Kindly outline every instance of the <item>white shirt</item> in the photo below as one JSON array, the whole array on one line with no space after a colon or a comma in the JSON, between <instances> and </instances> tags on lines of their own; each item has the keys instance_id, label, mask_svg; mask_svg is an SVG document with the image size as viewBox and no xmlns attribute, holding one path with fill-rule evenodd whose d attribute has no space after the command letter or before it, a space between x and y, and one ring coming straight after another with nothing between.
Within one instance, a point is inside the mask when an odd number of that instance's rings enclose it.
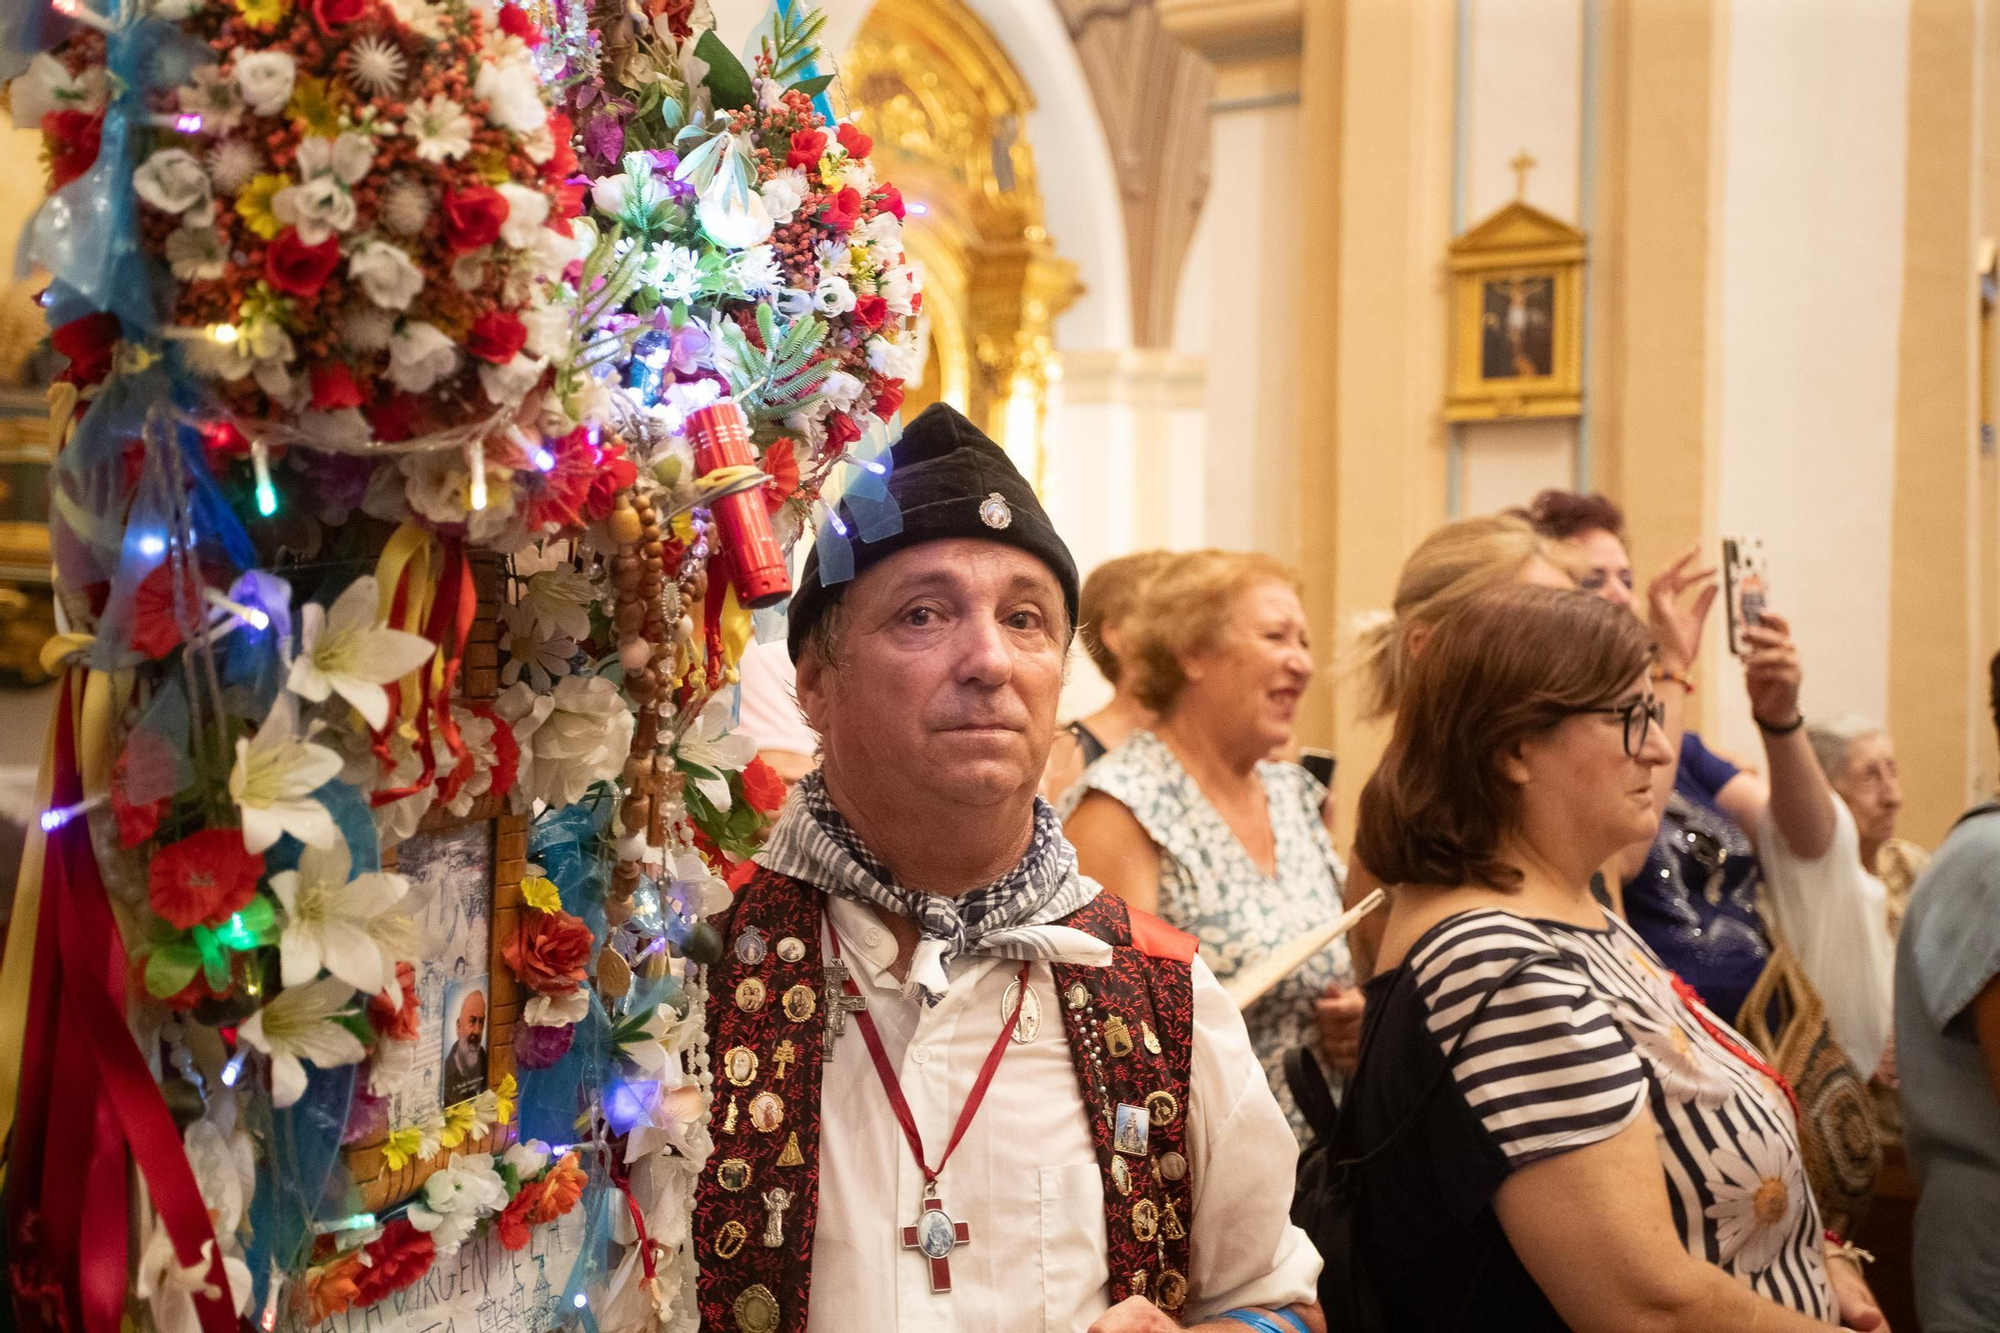
<instances>
[{"instance_id":1,"label":"white shirt","mask_svg":"<svg viewBox=\"0 0 2000 1333\"><path fill-rule=\"evenodd\" d=\"M808 1327L813 1332L904 1330L908 1333L1003 1330L1080 1333L1109 1306L1103 1187L1049 964L1033 963L1028 974L1042 1017L1034 1040L1009 1046L976 1117L939 1178L941 1204L954 1220L969 1223L970 1241L950 1253L951 1292L931 1293L927 1260L901 1245L901 1228L915 1222L924 1181L853 1021L827 1055L822 1096L821 1178ZM1189 1299L1178 1315L1189 1322L1240 1306L1278 1307L1313 1301L1320 1260L1306 1236L1288 1222L1298 1148L1252 1051L1240 1015L1199 956L1193 966L1194 1035L1187 1144L1194 1191ZM934 1009L903 997L891 971L897 945L869 907L829 896L827 914L912 1110L929 1159L935 1165L1004 1020L1001 1001L1020 963L985 957L960 958L950 966L950 990Z\"/></svg>"}]
</instances>

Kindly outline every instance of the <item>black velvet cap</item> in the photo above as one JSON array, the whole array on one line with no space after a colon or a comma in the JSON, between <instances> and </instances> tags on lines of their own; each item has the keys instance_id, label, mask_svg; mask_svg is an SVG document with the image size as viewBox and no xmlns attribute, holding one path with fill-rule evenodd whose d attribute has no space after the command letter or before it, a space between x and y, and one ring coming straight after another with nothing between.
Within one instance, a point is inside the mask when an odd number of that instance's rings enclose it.
<instances>
[{"instance_id":1,"label":"black velvet cap","mask_svg":"<svg viewBox=\"0 0 2000 1333\"><path fill-rule=\"evenodd\" d=\"M902 530L872 542L862 541L851 514L842 513L851 531L855 579L884 558L922 543L953 538L981 539L1011 545L1039 558L1054 574L1062 590L1072 628L1079 618L1079 580L1074 559L1029 485L1004 451L963 415L945 403L934 403L908 425L892 449L886 489L902 510ZM789 609L788 648L795 663L814 624L843 596L847 583L823 584L816 551L809 554Z\"/></svg>"}]
</instances>

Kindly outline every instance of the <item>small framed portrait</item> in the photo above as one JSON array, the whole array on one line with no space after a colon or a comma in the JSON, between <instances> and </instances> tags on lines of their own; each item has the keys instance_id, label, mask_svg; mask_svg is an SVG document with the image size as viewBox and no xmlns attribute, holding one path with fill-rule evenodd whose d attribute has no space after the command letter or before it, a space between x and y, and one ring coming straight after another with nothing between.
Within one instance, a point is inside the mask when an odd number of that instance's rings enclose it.
<instances>
[{"instance_id":1,"label":"small framed portrait","mask_svg":"<svg viewBox=\"0 0 2000 1333\"><path fill-rule=\"evenodd\" d=\"M441 1038L444 1045L442 1056L441 1106L450 1106L475 1097L488 1086L488 1050L486 1038L491 989L490 976L484 975L469 980L451 982L445 989Z\"/></svg>"},{"instance_id":2,"label":"small framed portrait","mask_svg":"<svg viewBox=\"0 0 2000 1333\"><path fill-rule=\"evenodd\" d=\"M1118 1153L1139 1157L1147 1156L1150 1127L1150 1114L1144 1107L1120 1103L1115 1110L1113 1149Z\"/></svg>"},{"instance_id":3,"label":"small framed portrait","mask_svg":"<svg viewBox=\"0 0 2000 1333\"><path fill-rule=\"evenodd\" d=\"M1445 416L1454 421L1519 417L1576 415L1581 409L1583 233L1519 200L1500 210L1453 243L1449 259L1453 280L1451 376Z\"/></svg>"}]
</instances>

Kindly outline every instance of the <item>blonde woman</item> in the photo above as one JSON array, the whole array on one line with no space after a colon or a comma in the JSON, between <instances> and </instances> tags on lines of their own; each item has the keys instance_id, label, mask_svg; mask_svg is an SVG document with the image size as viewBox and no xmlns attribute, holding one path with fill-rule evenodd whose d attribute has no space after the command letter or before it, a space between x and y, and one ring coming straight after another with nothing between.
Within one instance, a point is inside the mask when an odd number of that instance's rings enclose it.
<instances>
[{"instance_id":1,"label":"blonde woman","mask_svg":"<svg viewBox=\"0 0 2000 1333\"><path fill-rule=\"evenodd\" d=\"M1268 556L1210 550L1179 556L1149 583L1133 622L1137 629L1125 668L1133 695L1159 718L1086 772L1082 796L1066 827L1082 872L1132 903L1197 936L1209 966L1224 981L1299 935L1339 915L1342 869L1319 812L1325 789L1303 768L1267 758L1291 736L1299 703L1315 672L1296 573ZM1360 1000L1344 945L1335 943L1250 1006L1243 1017L1278 1098L1298 1124L1282 1074L1282 1055L1292 1046L1311 1045L1350 1064L1359 1033Z\"/></svg>"},{"instance_id":2,"label":"blonde woman","mask_svg":"<svg viewBox=\"0 0 2000 1333\"><path fill-rule=\"evenodd\" d=\"M1042 795L1063 810L1065 796L1074 792L1085 769L1106 753L1119 747L1135 729L1151 724L1154 713L1133 696L1123 663L1129 651L1128 621L1148 581L1173 559L1168 551L1147 551L1115 558L1095 567L1081 587L1077 636L1096 669L1114 689L1112 699L1092 715L1071 723L1057 734L1043 778Z\"/></svg>"}]
</instances>

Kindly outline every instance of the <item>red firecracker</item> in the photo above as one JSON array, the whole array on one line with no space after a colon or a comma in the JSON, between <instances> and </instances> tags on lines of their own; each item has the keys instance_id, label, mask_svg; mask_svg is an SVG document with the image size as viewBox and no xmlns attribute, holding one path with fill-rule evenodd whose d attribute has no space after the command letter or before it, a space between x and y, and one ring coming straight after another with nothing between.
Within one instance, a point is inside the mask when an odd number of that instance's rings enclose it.
<instances>
[{"instance_id":1,"label":"red firecracker","mask_svg":"<svg viewBox=\"0 0 2000 1333\"><path fill-rule=\"evenodd\" d=\"M775 537L760 487L719 499L712 507L720 530L724 562L741 603L752 610L776 604L790 594L791 587L784 555ZM698 474L706 476L724 467L755 465L747 424L739 406L732 401L723 401L690 413L686 425Z\"/></svg>"}]
</instances>

